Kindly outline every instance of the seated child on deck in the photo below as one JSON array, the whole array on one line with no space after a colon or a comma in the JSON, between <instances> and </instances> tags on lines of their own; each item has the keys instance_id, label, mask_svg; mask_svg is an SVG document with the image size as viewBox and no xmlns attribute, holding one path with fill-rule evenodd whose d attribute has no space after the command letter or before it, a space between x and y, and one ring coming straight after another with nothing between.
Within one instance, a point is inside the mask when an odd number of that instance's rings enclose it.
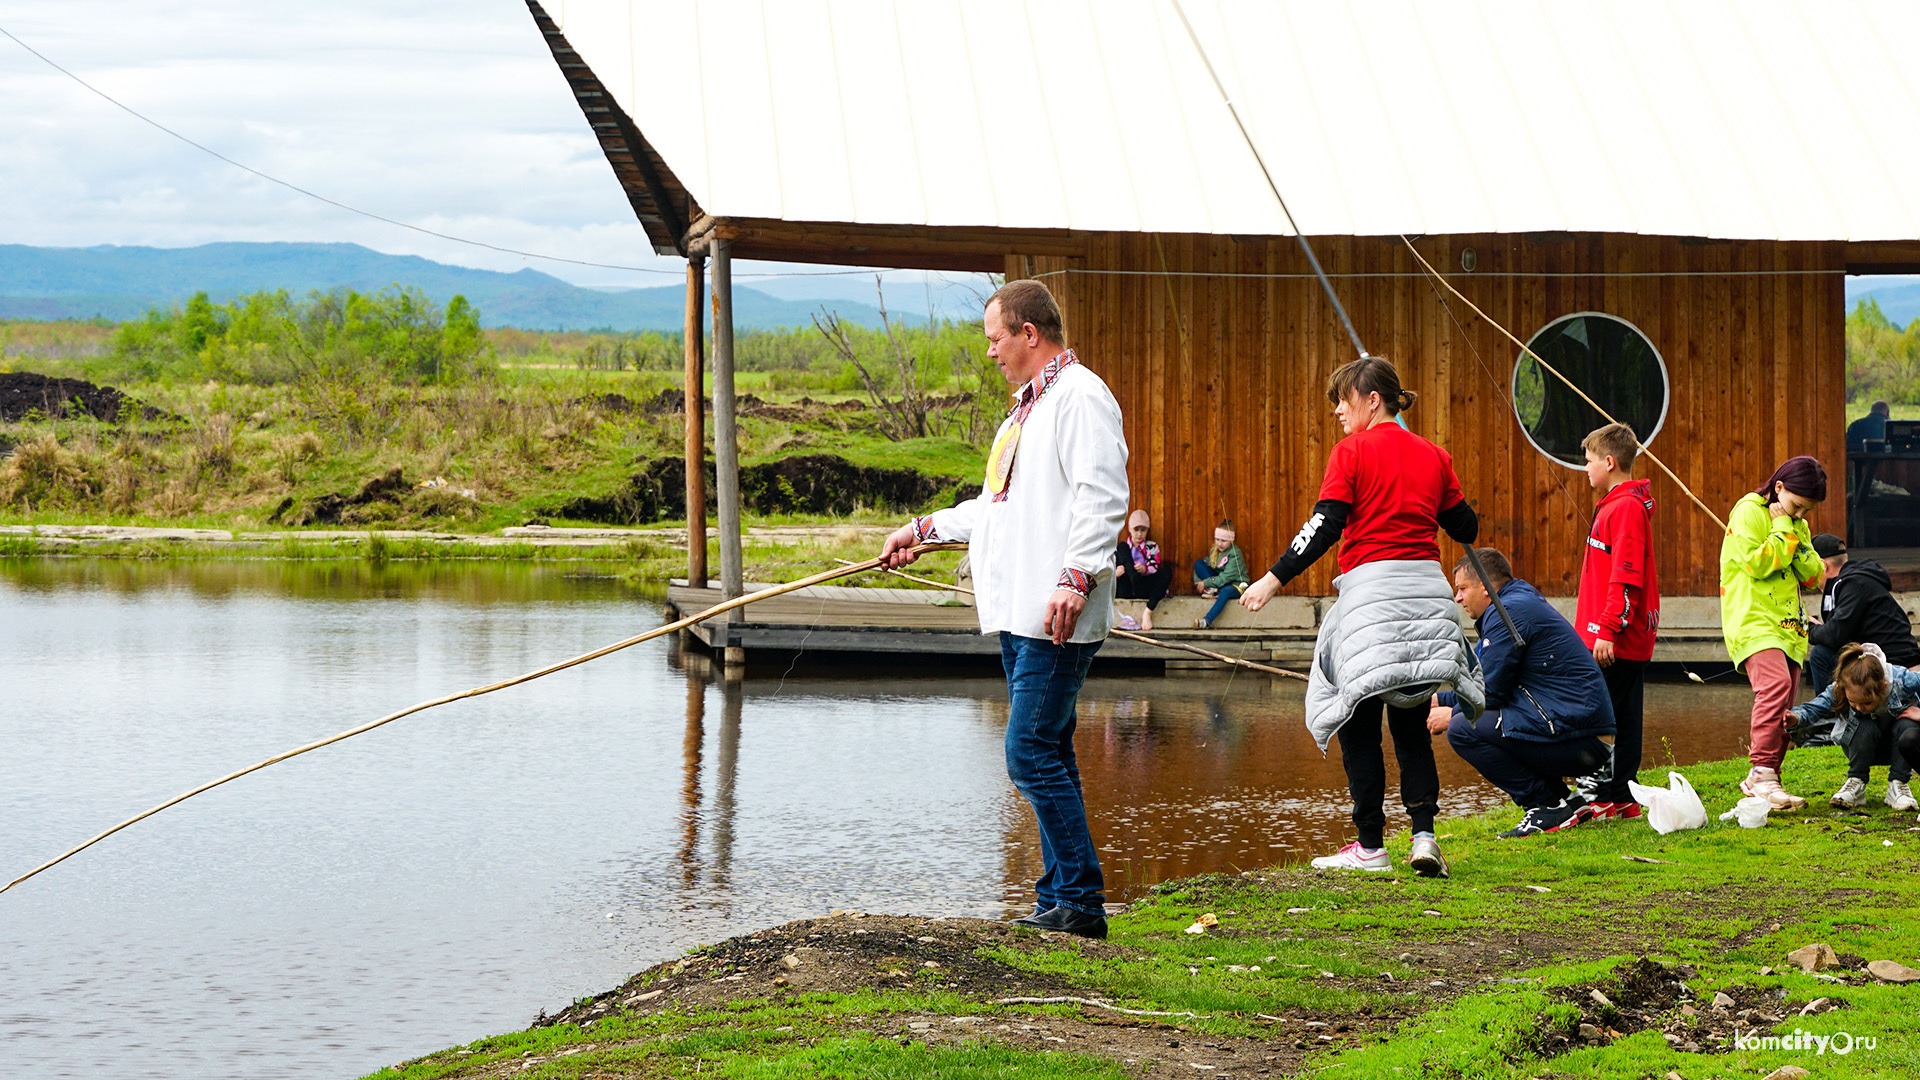
<instances>
[{"instance_id":1,"label":"seated child on deck","mask_svg":"<svg viewBox=\"0 0 1920 1080\"><path fill-rule=\"evenodd\" d=\"M1215 598L1215 602L1204 617L1196 622L1196 629L1208 629L1229 603L1240 596L1249 583L1245 560L1235 541L1236 535L1234 522L1229 518L1221 521L1213 530L1213 546L1207 555L1193 564L1194 584L1202 597Z\"/></svg>"}]
</instances>

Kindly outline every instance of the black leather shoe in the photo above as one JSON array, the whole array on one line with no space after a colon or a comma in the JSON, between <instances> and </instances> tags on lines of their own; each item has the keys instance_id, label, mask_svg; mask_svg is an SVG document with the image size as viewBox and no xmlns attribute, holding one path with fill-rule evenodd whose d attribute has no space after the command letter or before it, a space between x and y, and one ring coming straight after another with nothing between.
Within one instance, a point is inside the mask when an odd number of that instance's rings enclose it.
<instances>
[{"instance_id":1,"label":"black leather shoe","mask_svg":"<svg viewBox=\"0 0 1920 1080\"><path fill-rule=\"evenodd\" d=\"M1088 914L1063 906L1058 906L1046 912L1013 920L1013 925L1042 930L1062 932L1095 939L1104 939L1107 935L1107 922L1104 914Z\"/></svg>"}]
</instances>

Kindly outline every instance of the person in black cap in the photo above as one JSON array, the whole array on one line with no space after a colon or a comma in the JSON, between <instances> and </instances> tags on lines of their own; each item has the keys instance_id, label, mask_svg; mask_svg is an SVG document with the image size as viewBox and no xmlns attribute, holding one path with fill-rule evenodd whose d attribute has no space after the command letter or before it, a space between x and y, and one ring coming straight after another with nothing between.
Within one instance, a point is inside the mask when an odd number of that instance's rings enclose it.
<instances>
[{"instance_id":1,"label":"person in black cap","mask_svg":"<svg viewBox=\"0 0 1920 1080\"><path fill-rule=\"evenodd\" d=\"M1844 541L1832 534L1824 533L1812 536L1812 546L1825 566L1826 577L1821 604L1821 622L1810 629L1806 668L1811 687L1817 692L1830 686L1837 654L1849 642L1878 644L1889 662L1904 667L1920 667L1920 645L1916 645L1908 616L1891 594L1891 576L1873 559L1850 559Z\"/></svg>"}]
</instances>

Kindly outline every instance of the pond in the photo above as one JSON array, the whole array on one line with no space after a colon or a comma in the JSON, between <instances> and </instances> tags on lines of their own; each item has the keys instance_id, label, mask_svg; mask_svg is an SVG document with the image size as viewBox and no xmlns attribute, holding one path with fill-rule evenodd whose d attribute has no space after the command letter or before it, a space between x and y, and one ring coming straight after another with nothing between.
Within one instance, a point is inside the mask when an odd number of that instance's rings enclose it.
<instances>
[{"instance_id":1,"label":"pond","mask_svg":"<svg viewBox=\"0 0 1920 1080\"><path fill-rule=\"evenodd\" d=\"M881 660L784 659L731 681L664 638L524 686L437 708L248 776L147 820L0 897L0 1055L17 1075L41 1077L353 1077L412 1056L509 1030L697 944L838 908L997 918L1024 907L1038 869L1038 834L1003 770L1004 687L994 670ZM110 825L216 776L430 697L487 683L630 636L660 622L662 596L621 580L617 567L487 563L201 562L0 559L0 816L0 880L8 880ZM1303 729L1300 684L1229 672L1134 673L1097 669L1082 696L1079 760L1114 902L1167 878L1295 860L1344 843L1349 829L1339 758L1323 758ZM1649 687L1649 760L1684 762L1743 753L1747 693L1726 681ZM1485 810L1502 798L1442 747L1445 813Z\"/></svg>"}]
</instances>

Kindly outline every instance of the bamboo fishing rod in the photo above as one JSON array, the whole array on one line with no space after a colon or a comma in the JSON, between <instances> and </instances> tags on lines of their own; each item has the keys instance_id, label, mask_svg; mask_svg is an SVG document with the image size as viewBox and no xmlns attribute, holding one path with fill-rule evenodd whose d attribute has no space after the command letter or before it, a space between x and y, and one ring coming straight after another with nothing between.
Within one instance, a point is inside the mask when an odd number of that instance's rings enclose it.
<instances>
[{"instance_id":1,"label":"bamboo fishing rod","mask_svg":"<svg viewBox=\"0 0 1920 1080\"><path fill-rule=\"evenodd\" d=\"M1230 656L1181 642L1159 639L1118 628L1109 630L1110 635L1162 648L1187 652L1232 665L1308 682L1308 675ZM888 568L886 572L910 581L950 591L974 595L973 590L956 584L951 585ZM853 566L846 560L837 559L834 561Z\"/></svg>"},{"instance_id":2,"label":"bamboo fishing rod","mask_svg":"<svg viewBox=\"0 0 1920 1080\"><path fill-rule=\"evenodd\" d=\"M271 765L344 740L430 708L512 687L579 665L690 626L748 604L879 567L882 559L878 558L823 572L725 601L703 611L581 655L509 679L427 700L332 736L299 746L184 792L98 834L0 887L0 894L129 827L190 798ZM916 554L930 551L957 550L965 545L929 543L912 548Z\"/></svg>"}]
</instances>

